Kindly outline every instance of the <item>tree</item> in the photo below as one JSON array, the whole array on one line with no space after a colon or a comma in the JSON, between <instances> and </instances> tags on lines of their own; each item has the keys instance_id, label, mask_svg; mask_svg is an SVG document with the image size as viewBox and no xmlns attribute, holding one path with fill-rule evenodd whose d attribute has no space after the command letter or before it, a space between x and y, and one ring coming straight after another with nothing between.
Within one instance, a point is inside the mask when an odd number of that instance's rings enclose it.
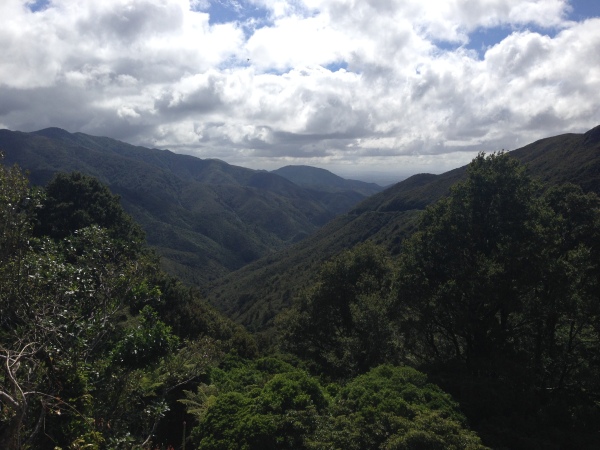
<instances>
[{"instance_id":1,"label":"tree","mask_svg":"<svg viewBox=\"0 0 600 450\"><path fill-rule=\"evenodd\" d=\"M365 243L323 264L317 282L302 295L290 310L279 318L279 327L284 349L317 364L318 368L335 377L345 377L365 372L376 365L396 359L399 351L392 319L395 314L390 307L393 265L383 250L370 243Z\"/></svg>"},{"instance_id":2,"label":"tree","mask_svg":"<svg viewBox=\"0 0 600 450\"><path fill-rule=\"evenodd\" d=\"M600 294L600 198L594 193L585 194L579 186L567 184L549 188L542 198L549 211L549 217L544 232L546 237L542 257L543 262L533 294L527 303L523 314L527 324L525 331L527 335L523 347L532 349L531 368L540 389L554 391L577 389L591 393L600 394L597 369L600 363Z\"/></svg>"},{"instance_id":3,"label":"tree","mask_svg":"<svg viewBox=\"0 0 600 450\"><path fill-rule=\"evenodd\" d=\"M100 367L98 377L103 382L94 395L95 405L94 410L96 421L102 424L101 430L103 435L115 450L123 448L128 440L144 448L154 444L159 445L165 439L178 439L181 434L168 431L166 436L159 436L157 431L162 421L166 420L179 399L185 396L184 392L193 388L204 379L209 368L221 358L220 343L209 337L205 337L194 341L186 341L178 348L168 352L160 351L161 344L137 341L137 350L152 356L145 366L135 359L131 365L119 360L123 353L123 348L132 349L129 342L123 347L118 344L113 349L112 357ZM148 329L134 328L141 334L145 331L156 336L157 331L161 334L163 343L174 339L165 328L156 322Z\"/></svg>"},{"instance_id":4,"label":"tree","mask_svg":"<svg viewBox=\"0 0 600 450\"><path fill-rule=\"evenodd\" d=\"M22 371L22 362L29 360L37 351L37 344L24 339L18 334L12 334L9 330L19 331L21 320L19 314L17 298L26 280L23 273L24 261L27 257L29 249L28 239L32 226L30 218L33 209L40 198L30 190L28 181L17 166L9 168L0 165L0 348L0 400L3 406L3 418L4 426L0 436L0 447L9 449L20 448L20 429L29 409L30 398L34 395L30 390L30 380L35 384L36 374L34 370ZM25 381L20 375L25 374Z\"/></svg>"},{"instance_id":5,"label":"tree","mask_svg":"<svg viewBox=\"0 0 600 450\"><path fill-rule=\"evenodd\" d=\"M206 311L195 294L183 295L184 289L178 282L169 287L168 278L158 269L158 261L143 245L141 232L121 208L117 198L96 180L78 175L57 176L48 193L29 188L27 178L17 169L0 167L0 435L0 448L11 450L29 446L37 448L125 448L134 444L147 446L156 441L158 425L185 389L190 389L220 356L223 345L208 335L234 341L238 329L211 310ZM180 339L166 320L186 325L181 335L194 337L194 341ZM159 311L169 309L171 313L164 321ZM251 344L250 339L243 334L238 338Z\"/></svg>"},{"instance_id":6,"label":"tree","mask_svg":"<svg viewBox=\"0 0 600 450\"><path fill-rule=\"evenodd\" d=\"M69 445L77 440L80 444L98 445L103 438L94 428L91 399L94 388L95 364L107 355L116 333L117 324L133 288L144 279L144 266L133 259L138 255L139 241L119 238L123 237L91 222L78 229L64 229L49 223L56 234L55 239L33 235L36 214L47 199L35 189L30 189L27 179L18 169L0 167L0 215L2 219L0 242L0 400L2 404L0 448L12 449L35 443L44 424L46 434L53 434L54 441ZM123 212L115 212L114 217L125 217ZM91 184L102 192L104 188Z\"/></svg>"},{"instance_id":7,"label":"tree","mask_svg":"<svg viewBox=\"0 0 600 450\"><path fill-rule=\"evenodd\" d=\"M19 260L19 270L16 277L3 280L1 303L12 309L3 314L4 327L1 334L0 358L4 361L2 396L11 411L9 424L4 435L4 448L19 448L21 428L28 415L37 414L40 425L49 412L55 415L85 417L87 401L90 387L88 383L93 361L106 351L106 345L114 334L118 315L123 307L128 291L139 275L134 264L114 253L115 244L100 227L90 227L78 231L74 238L57 244L50 240L30 240L31 249ZM30 431L29 438L34 439L38 429L35 425ZM65 253L73 252L71 261L65 259Z\"/></svg>"},{"instance_id":8,"label":"tree","mask_svg":"<svg viewBox=\"0 0 600 450\"><path fill-rule=\"evenodd\" d=\"M472 416L484 421L493 416L507 416L510 429L531 425L522 433L543 435L543 429L561 426L564 442L595 442L593 431L600 422L597 400L600 396L599 372L600 360L600 201L594 193L586 194L578 187L571 185L556 186L545 190L527 175L526 170L507 154L481 154L469 165L466 180L454 186L449 195L425 211L418 231L406 241L401 257L397 289L396 308L402 312L400 325L410 337L411 349L429 368L435 365L452 388L462 393Z\"/></svg>"},{"instance_id":9,"label":"tree","mask_svg":"<svg viewBox=\"0 0 600 450\"><path fill-rule=\"evenodd\" d=\"M491 352L499 352L511 345L511 338L521 323L517 313L522 310L524 297L532 287L531 275L535 272L544 242L538 231L544 212L536 198L539 188L520 165L506 154L478 155L469 166L467 180L453 187L449 196L430 207L424 213L419 230L407 242L402 258L400 273L399 307L409 307L410 315L418 321L417 331L421 336L431 356L443 359L456 358L479 363Z\"/></svg>"},{"instance_id":10,"label":"tree","mask_svg":"<svg viewBox=\"0 0 600 450\"><path fill-rule=\"evenodd\" d=\"M38 223L36 229L37 235L45 235L57 239L62 239L75 231L93 225L97 225L108 230L111 238L130 247L135 244L135 250L139 250L144 240L144 234L141 229L121 207L119 197L112 194L108 188L95 178L75 172L69 174L59 173L47 184L45 191L46 195L37 215Z\"/></svg>"},{"instance_id":11,"label":"tree","mask_svg":"<svg viewBox=\"0 0 600 450\"><path fill-rule=\"evenodd\" d=\"M323 416L315 433L311 448L342 448L350 450L371 449L456 449L485 449L477 435L468 429L466 422L453 399L438 387L428 382L426 375L412 368L383 365L353 379L337 393L328 414Z\"/></svg>"},{"instance_id":12,"label":"tree","mask_svg":"<svg viewBox=\"0 0 600 450\"><path fill-rule=\"evenodd\" d=\"M192 411L197 411L198 425L191 434L199 449L243 448L250 449L263 449L306 448L308 440L315 429L321 413L325 411L329 403L327 394L316 378L279 360L272 358L265 358L250 362L241 362L225 371L213 370L211 374L211 387L199 386L197 394L188 392L184 401Z\"/></svg>"},{"instance_id":13,"label":"tree","mask_svg":"<svg viewBox=\"0 0 600 450\"><path fill-rule=\"evenodd\" d=\"M351 380L344 387L334 382L324 387L316 377L274 358L265 358L252 362L241 362L223 369L211 371L210 385L200 385L197 394L188 392L184 401L200 420L193 432L194 441L200 449L244 448L249 449L375 449L484 449L477 435L466 427L466 420L451 397L429 382L425 375L411 368L386 365L377 367Z\"/></svg>"}]
</instances>

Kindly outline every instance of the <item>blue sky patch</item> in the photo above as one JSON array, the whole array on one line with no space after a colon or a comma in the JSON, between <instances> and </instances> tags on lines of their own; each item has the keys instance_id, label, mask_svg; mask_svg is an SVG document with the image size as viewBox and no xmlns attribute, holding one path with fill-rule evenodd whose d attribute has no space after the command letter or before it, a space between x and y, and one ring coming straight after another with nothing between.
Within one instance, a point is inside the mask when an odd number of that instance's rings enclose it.
<instances>
[{"instance_id":1,"label":"blue sky patch","mask_svg":"<svg viewBox=\"0 0 600 450\"><path fill-rule=\"evenodd\" d=\"M238 21L242 22L252 18L260 21L264 21L268 19L268 12L266 9L251 5L244 1L228 0L210 0L210 6L207 11L209 14L209 22L211 25Z\"/></svg>"},{"instance_id":2,"label":"blue sky patch","mask_svg":"<svg viewBox=\"0 0 600 450\"><path fill-rule=\"evenodd\" d=\"M570 3L572 10L568 16L569 20L580 21L593 17L600 17L600 0L572 0L568 3Z\"/></svg>"},{"instance_id":3,"label":"blue sky patch","mask_svg":"<svg viewBox=\"0 0 600 450\"><path fill-rule=\"evenodd\" d=\"M469 43L463 44L445 41L439 41L435 42L438 49L445 51L453 51L461 47L475 51L482 58L487 50L500 42L510 35L515 32L522 32L527 31L541 34L554 38L561 29L555 28L543 28L532 24L517 27L506 25L489 28L479 28L469 34Z\"/></svg>"},{"instance_id":4,"label":"blue sky patch","mask_svg":"<svg viewBox=\"0 0 600 450\"><path fill-rule=\"evenodd\" d=\"M341 69L348 70L348 66L347 62L343 61L339 61L323 66L328 70L332 72L336 72L340 70Z\"/></svg>"},{"instance_id":5,"label":"blue sky patch","mask_svg":"<svg viewBox=\"0 0 600 450\"><path fill-rule=\"evenodd\" d=\"M49 6L50 0L35 0L27 3L27 7L33 12L36 12L44 10Z\"/></svg>"},{"instance_id":6,"label":"blue sky patch","mask_svg":"<svg viewBox=\"0 0 600 450\"><path fill-rule=\"evenodd\" d=\"M532 24L530 25L517 28L508 26L495 27L491 28L481 28L476 30L469 35L469 43L464 47L477 51L481 58L487 50L487 49L500 42L514 32L527 31L549 36L553 39L560 30L553 28L542 28Z\"/></svg>"}]
</instances>

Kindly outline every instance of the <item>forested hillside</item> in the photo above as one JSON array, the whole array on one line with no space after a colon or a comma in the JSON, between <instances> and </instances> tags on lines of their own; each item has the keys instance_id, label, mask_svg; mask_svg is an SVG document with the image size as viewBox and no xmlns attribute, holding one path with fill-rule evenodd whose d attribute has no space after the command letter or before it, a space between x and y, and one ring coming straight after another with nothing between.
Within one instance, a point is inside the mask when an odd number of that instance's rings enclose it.
<instances>
[{"instance_id":1,"label":"forested hillside","mask_svg":"<svg viewBox=\"0 0 600 450\"><path fill-rule=\"evenodd\" d=\"M308 166L285 166L271 172L281 176L293 182L298 185L310 188L322 190L328 192L336 192L355 191L365 196L369 196L374 194L383 190L382 187L374 183L368 183L356 180L349 180L338 176L326 170Z\"/></svg>"},{"instance_id":2,"label":"forested hillside","mask_svg":"<svg viewBox=\"0 0 600 450\"><path fill-rule=\"evenodd\" d=\"M394 256L400 253L403 240L414 231L419 217L426 207L449 193L451 186L466 177L466 166L439 175L427 174L415 175L363 201L347 213L339 216L309 237L293 247L257 261L217 281L206 294L211 302L231 317L254 330L269 328L276 314L289 305L291 301L316 274L316 268L327 259L357 244L368 240L384 247ZM583 134L566 134L544 139L510 152L510 155L524 164L529 175L550 184L569 182L579 185L587 192L600 193L600 126Z\"/></svg>"},{"instance_id":3,"label":"forested hillside","mask_svg":"<svg viewBox=\"0 0 600 450\"><path fill-rule=\"evenodd\" d=\"M352 378L384 363L407 364L423 370L454 396L485 443L495 448L596 448L600 443L600 372L600 197L573 184L545 185L531 178L517 160L506 154L479 156L467 167L466 179L451 187L449 195L424 210L415 233L405 240L400 255L394 259L388 251L371 243L362 244L324 263L312 284L295 299L292 308L279 315L276 335L282 348L307 361L312 370L338 379Z\"/></svg>"},{"instance_id":4,"label":"forested hillside","mask_svg":"<svg viewBox=\"0 0 600 450\"><path fill-rule=\"evenodd\" d=\"M253 338L239 326L220 316L198 297L197 293L161 272L156 258L143 242L143 232L120 207L118 198L97 180L77 173L57 175L43 190L32 188L18 167L0 167L0 406L0 448L75 449L238 448L257 449L310 448L420 448L429 446L463 449L485 449L451 396L429 382L426 375L409 367L382 365L349 380L306 371L306 363L290 355L258 358Z\"/></svg>"},{"instance_id":5,"label":"forested hillside","mask_svg":"<svg viewBox=\"0 0 600 450\"><path fill-rule=\"evenodd\" d=\"M44 190L32 188L19 169L0 167L0 398L2 409L0 416L0 449L41 448L130 448L133 443L152 442L159 422L166 417L181 388L196 380L225 353L233 349L241 355L252 356L255 352L254 340L243 328L220 315L193 291L159 270L157 257L145 246L143 232L122 209L117 198L97 180L77 174L57 176Z\"/></svg>"},{"instance_id":6,"label":"forested hillside","mask_svg":"<svg viewBox=\"0 0 600 450\"><path fill-rule=\"evenodd\" d=\"M600 143L598 128L583 135L566 135L540 141L512 153L480 154L466 167L439 176L419 175L374 196L299 245L286 250L286 259L262 259L259 271L241 288L236 278L214 303L229 306L230 315L262 332L253 334L209 306L199 293L161 271L157 257L145 244L143 231L121 207L118 198L96 179L77 173L55 175L44 188L32 187L18 167L0 167L0 448L55 448L130 449L148 448L247 449L597 449L600 443L600 199L596 192ZM256 291L281 294L256 301Z\"/></svg>"},{"instance_id":7,"label":"forested hillside","mask_svg":"<svg viewBox=\"0 0 600 450\"><path fill-rule=\"evenodd\" d=\"M96 177L121 197L123 206L145 230L148 242L162 257L163 269L192 285L201 286L249 263L306 237L338 214L345 212L367 196L362 190L355 190L351 184L343 189L322 189L313 185L301 187L276 174L233 166L218 160L206 160L161 150L133 146L112 139L67 132L57 128L50 128L29 134L0 129L0 150L4 151L6 164L17 163L29 172L32 183L43 186L55 173L76 171ZM368 185L371 193L375 187Z\"/></svg>"}]
</instances>

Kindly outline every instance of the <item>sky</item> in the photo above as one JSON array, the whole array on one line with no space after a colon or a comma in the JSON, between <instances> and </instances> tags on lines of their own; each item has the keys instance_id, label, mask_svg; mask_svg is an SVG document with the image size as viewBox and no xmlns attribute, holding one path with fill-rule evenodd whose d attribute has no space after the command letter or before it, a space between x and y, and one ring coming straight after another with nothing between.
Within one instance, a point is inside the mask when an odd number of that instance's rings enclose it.
<instances>
[{"instance_id":1,"label":"sky","mask_svg":"<svg viewBox=\"0 0 600 450\"><path fill-rule=\"evenodd\" d=\"M440 173L468 163L477 153L516 149L541 138L571 132L582 133L600 124L600 0L101 0L0 0L0 17L4 18L0 33L0 128L30 132L52 126L204 158L217 158L238 166L271 170L290 164L319 166L349 178L391 183L417 172Z\"/></svg>"}]
</instances>

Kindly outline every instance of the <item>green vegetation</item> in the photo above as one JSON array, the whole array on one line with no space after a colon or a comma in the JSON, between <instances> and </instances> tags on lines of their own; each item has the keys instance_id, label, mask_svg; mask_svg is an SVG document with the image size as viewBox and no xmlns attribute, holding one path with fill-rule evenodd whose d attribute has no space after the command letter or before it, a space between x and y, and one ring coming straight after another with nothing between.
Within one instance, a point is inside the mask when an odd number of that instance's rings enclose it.
<instances>
[{"instance_id":1,"label":"green vegetation","mask_svg":"<svg viewBox=\"0 0 600 450\"><path fill-rule=\"evenodd\" d=\"M46 191L32 189L17 167L0 167L0 399L2 407L0 417L0 447L4 449L37 448L109 448L120 449L152 442L159 424L176 402L175 393L202 377L224 352L234 347L247 356L254 354L252 339L238 326L221 317L186 287L186 305L171 301L182 288L160 272L156 259L143 245L143 234L119 206L118 199L97 181L81 175L59 176L50 183ZM184 315L188 325L184 332L174 333L173 326L181 328ZM171 314L158 314L168 308Z\"/></svg>"},{"instance_id":2,"label":"green vegetation","mask_svg":"<svg viewBox=\"0 0 600 450\"><path fill-rule=\"evenodd\" d=\"M217 160L205 160L164 150L137 147L111 139L77 133L71 134L56 127L30 133L23 133L0 129L0 149L4 150L8 164L18 164L29 173L32 184L43 186L57 173L79 172L96 178L121 198L123 207L145 231L148 243L160 254L163 270L189 284L203 289L209 282L302 239L315 231L336 215L345 212L375 190L375 186L350 183L342 189L331 190L326 186L299 186L276 174L233 166ZM72 193L78 195L77 199L55 200L60 208L78 208L77 202L85 203L84 186L80 186ZM62 192L60 180L56 180L55 192ZM88 217L70 218L74 225ZM110 220L110 212L106 209L106 219Z\"/></svg>"},{"instance_id":3,"label":"green vegetation","mask_svg":"<svg viewBox=\"0 0 600 450\"><path fill-rule=\"evenodd\" d=\"M201 385L196 393L188 392L184 401L200 421L191 436L199 449L241 448L246 449L357 449L415 449L419 448L462 449L485 449L478 437L465 427L465 420L450 396L428 382L426 375L407 367L380 366L344 385L333 383L324 386L317 378L278 359L266 358L252 362L236 361L225 363L226 370L213 369L210 378L211 385Z\"/></svg>"},{"instance_id":4,"label":"green vegetation","mask_svg":"<svg viewBox=\"0 0 600 450\"><path fill-rule=\"evenodd\" d=\"M381 295L391 298L391 262L379 249L367 245L324 266L320 282L308 297L306 314L319 314L318 302L338 325L349 319L345 335L329 339L331 371L327 384L304 368L299 359L292 364L276 357L255 359L257 349L251 337L199 300L197 293L159 271L154 255L142 243L143 234L118 205L118 198L95 180L77 173L55 177L45 190L32 189L18 168L1 168L2 220L2 313L0 391L0 445L4 448L91 448L104 449L147 448L181 442L181 435L160 428L179 417L192 423L188 444L201 448L337 448L350 445L354 448L413 448L417 445L435 445L450 448L483 448L450 397L426 381L426 376L412 369L382 365L369 373L368 368L384 362L393 350L370 357L379 335L367 335L383 322L376 299ZM346 294L354 298L349 310L344 303ZM308 333L300 323L291 333ZM318 371L320 361L306 362ZM357 349L357 358L343 356ZM352 369L340 370L348 361Z\"/></svg>"},{"instance_id":5,"label":"green vegetation","mask_svg":"<svg viewBox=\"0 0 600 450\"><path fill-rule=\"evenodd\" d=\"M300 297L293 308L280 316L279 325L283 348L314 364L336 378L343 378L365 372L370 368L386 362L397 362L402 351L396 339L396 331L390 319L394 316L392 292L393 265L383 251L371 244L362 244L352 251L343 254L324 264L315 284Z\"/></svg>"},{"instance_id":6,"label":"green vegetation","mask_svg":"<svg viewBox=\"0 0 600 450\"><path fill-rule=\"evenodd\" d=\"M589 168L584 168L586 189L571 183L544 184L509 154L478 155L468 167L443 176L419 176L367 202L277 260L274 255L256 265L263 273L252 280L258 283L271 270L269 297L254 303L252 285L231 295L220 290L225 309L264 332L253 335L212 308L197 290L162 272L156 255L145 244L143 231L122 209L118 198L101 182L80 173L55 176L44 189L32 187L18 167L0 167L0 448L96 449L185 448L212 449L371 449L596 448L600 447L600 203ZM547 169L545 181L563 181L555 169ZM247 183L268 185L273 179L258 176ZM444 191L446 195L425 207L426 201ZM592 133L583 137L586 143L598 146ZM301 268L290 274L286 264Z\"/></svg>"},{"instance_id":7,"label":"green vegetation","mask_svg":"<svg viewBox=\"0 0 600 450\"><path fill-rule=\"evenodd\" d=\"M50 237L54 239L62 239L81 229L94 225L99 226L106 229L112 239L121 241L122 245L134 246L138 251L145 237L140 227L123 211L118 197L114 196L110 191L95 178L88 177L76 172L69 174L57 174L45 188L45 195L37 213L38 229L37 234Z\"/></svg>"},{"instance_id":8,"label":"green vegetation","mask_svg":"<svg viewBox=\"0 0 600 450\"><path fill-rule=\"evenodd\" d=\"M286 166L271 172L277 174L293 182L298 185L313 189L318 189L327 192L345 192L354 191L365 196L369 196L374 194L383 190L379 185L355 180L348 180L340 177L324 169L307 166L297 165L292 166Z\"/></svg>"},{"instance_id":9,"label":"green vegetation","mask_svg":"<svg viewBox=\"0 0 600 450\"><path fill-rule=\"evenodd\" d=\"M297 299L293 307L280 315L282 346L305 360L315 371L329 378L342 379L363 373L381 363L407 363L427 372L445 388L454 393L482 436L495 446L514 448L555 445L584 447L598 445L600 382L600 297L600 197L569 183L544 190L516 160L503 153L487 156L480 154L468 167L466 180L453 186L449 195L425 210L417 231L407 241L394 267L382 250L369 245L360 245L325 264L316 283Z\"/></svg>"},{"instance_id":10,"label":"green vegetation","mask_svg":"<svg viewBox=\"0 0 600 450\"><path fill-rule=\"evenodd\" d=\"M295 245L252 263L216 281L207 294L208 300L229 316L254 331L264 331L272 327L274 316L291 305L292 299L301 294L303 288L308 285L316 278L319 266L327 260L365 241L370 241L385 248L395 257L402 251L403 241L415 231L420 216L427 206L432 204L449 194L451 186L466 178L466 168L462 167L439 175L427 174L417 174L363 201L346 214L337 217L316 232ZM581 186L584 191L600 194L600 126L583 134L567 134L544 139L510 152L510 156L525 164L527 174L551 185L569 182Z\"/></svg>"},{"instance_id":11,"label":"green vegetation","mask_svg":"<svg viewBox=\"0 0 600 450\"><path fill-rule=\"evenodd\" d=\"M400 260L397 307L403 310L406 318L400 326L406 330L408 346L426 367L436 365L451 391L458 389L469 414L496 439L503 439L516 431L550 444L543 436L552 430L552 441L564 445L578 441L578 447L597 439L590 432L600 419L597 401L600 390L598 367L600 342L600 277L600 200L596 194L585 194L580 187L568 184L553 187L543 192L518 163L505 154L486 156L480 155L469 166L467 180L453 187L449 196L426 210L420 229L408 241ZM485 387L484 392L474 392L474 386ZM505 426L497 423L500 416L506 421ZM504 445L513 448L518 444L511 442Z\"/></svg>"}]
</instances>

